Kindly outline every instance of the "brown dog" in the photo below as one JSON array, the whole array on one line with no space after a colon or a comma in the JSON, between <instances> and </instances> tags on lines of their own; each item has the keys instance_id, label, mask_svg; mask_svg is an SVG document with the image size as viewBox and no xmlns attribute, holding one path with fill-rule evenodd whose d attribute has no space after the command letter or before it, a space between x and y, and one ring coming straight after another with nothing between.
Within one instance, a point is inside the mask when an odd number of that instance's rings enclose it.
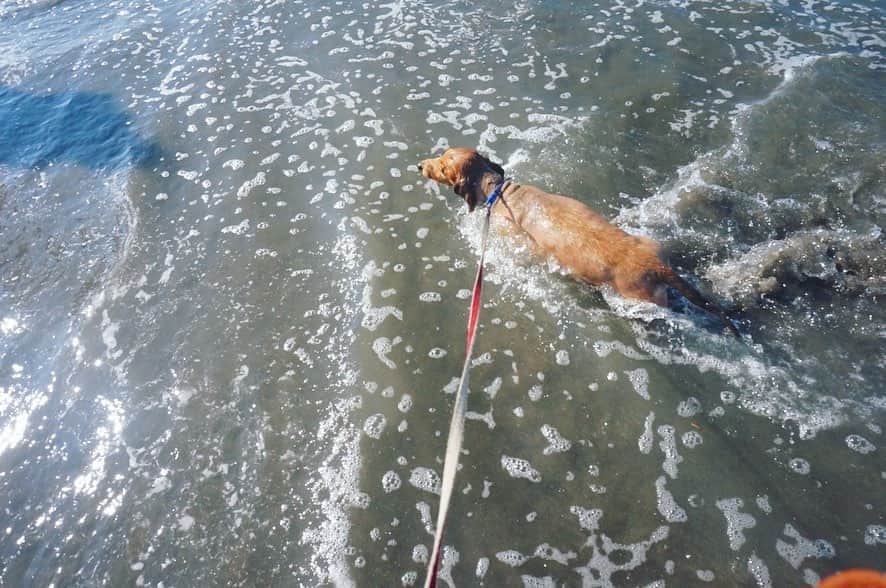
<instances>
[{"instance_id":1,"label":"brown dog","mask_svg":"<svg viewBox=\"0 0 886 588\"><path fill-rule=\"evenodd\" d=\"M706 298L673 271L659 256L660 248L655 241L626 233L575 199L548 193L534 187L505 182L500 196L493 206L492 223L500 233L525 239L533 251L552 258L575 279L593 285L609 284L624 297L667 305L666 287L673 288L694 304L720 317L734 335L740 335L722 308ZM504 177L503 168L470 148L450 148L440 157L421 161L419 168L423 176L454 188L455 193L464 198L471 212L479 202L484 202Z\"/></svg>"}]
</instances>

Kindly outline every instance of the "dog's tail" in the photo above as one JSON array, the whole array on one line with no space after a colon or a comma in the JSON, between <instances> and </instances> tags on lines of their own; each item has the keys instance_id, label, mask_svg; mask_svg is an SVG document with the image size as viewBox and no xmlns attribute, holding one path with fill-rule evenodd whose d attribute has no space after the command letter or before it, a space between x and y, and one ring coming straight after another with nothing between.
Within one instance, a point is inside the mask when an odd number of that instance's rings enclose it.
<instances>
[{"instance_id":1,"label":"dog's tail","mask_svg":"<svg viewBox=\"0 0 886 588\"><path fill-rule=\"evenodd\" d=\"M692 285L669 268L666 268L658 274L663 282L668 286L674 289L682 295L693 304L702 309L720 318L725 325L736 338L741 338L738 329L721 306L707 298L702 294Z\"/></svg>"}]
</instances>

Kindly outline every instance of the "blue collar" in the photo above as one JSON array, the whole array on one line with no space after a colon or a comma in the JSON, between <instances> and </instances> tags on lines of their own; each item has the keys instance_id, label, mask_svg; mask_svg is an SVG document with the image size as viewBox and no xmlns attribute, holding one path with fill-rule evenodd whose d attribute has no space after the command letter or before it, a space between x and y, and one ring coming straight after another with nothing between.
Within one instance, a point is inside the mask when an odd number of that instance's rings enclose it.
<instances>
[{"instance_id":1,"label":"blue collar","mask_svg":"<svg viewBox=\"0 0 886 588\"><path fill-rule=\"evenodd\" d=\"M504 177L497 183L497 184L494 190L491 195L487 198L486 202L486 206L492 206L501 195L503 186L505 181Z\"/></svg>"}]
</instances>

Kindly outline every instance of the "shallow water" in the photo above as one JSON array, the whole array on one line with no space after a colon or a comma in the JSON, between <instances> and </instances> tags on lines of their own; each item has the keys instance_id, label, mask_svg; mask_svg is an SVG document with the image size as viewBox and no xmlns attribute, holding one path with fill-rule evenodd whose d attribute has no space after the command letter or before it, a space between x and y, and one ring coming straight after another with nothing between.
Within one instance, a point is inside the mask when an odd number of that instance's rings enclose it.
<instances>
[{"instance_id":1,"label":"shallow water","mask_svg":"<svg viewBox=\"0 0 886 588\"><path fill-rule=\"evenodd\" d=\"M449 585L603 586L800 585L849 566L881 567L886 559L884 397L886 154L886 13L878 2L806 2L390 3L40 2L0 0L0 585L420 585L431 541L448 419L463 351L467 298L479 243L480 215L468 216L454 194L420 178L415 163L449 145L479 146L519 181L577 197L633 232L661 240L675 265L736 310L746 341L731 340L703 315L662 311L573 284L552 268L529 265L503 243L493 242L464 446L442 572Z\"/></svg>"}]
</instances>

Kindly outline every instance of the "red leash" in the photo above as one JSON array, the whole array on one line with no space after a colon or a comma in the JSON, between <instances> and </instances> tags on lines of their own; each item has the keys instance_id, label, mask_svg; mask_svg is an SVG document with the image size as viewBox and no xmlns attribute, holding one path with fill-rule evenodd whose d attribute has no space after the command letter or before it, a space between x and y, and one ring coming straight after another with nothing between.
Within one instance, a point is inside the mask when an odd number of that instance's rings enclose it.
<instances>
[{"instance_id":1,"label":"red leash","mask_svg":"<svg viewBox=\"0 0 886 588\"><path fill-rule=\"evenodd\" d=\"M441 495L435 535L424 588L435 588L446 519L454 486L455 476L463 441L465 415L467 406L468 378L472 351L476 335L476 328L479 316L484 265L492 207L503 190L504 180L502 180L488 199L481 244L481 253L472 293L466 343L466 355L452 416L446 450L441 486Z\"/></svg>"}]
</instances>

